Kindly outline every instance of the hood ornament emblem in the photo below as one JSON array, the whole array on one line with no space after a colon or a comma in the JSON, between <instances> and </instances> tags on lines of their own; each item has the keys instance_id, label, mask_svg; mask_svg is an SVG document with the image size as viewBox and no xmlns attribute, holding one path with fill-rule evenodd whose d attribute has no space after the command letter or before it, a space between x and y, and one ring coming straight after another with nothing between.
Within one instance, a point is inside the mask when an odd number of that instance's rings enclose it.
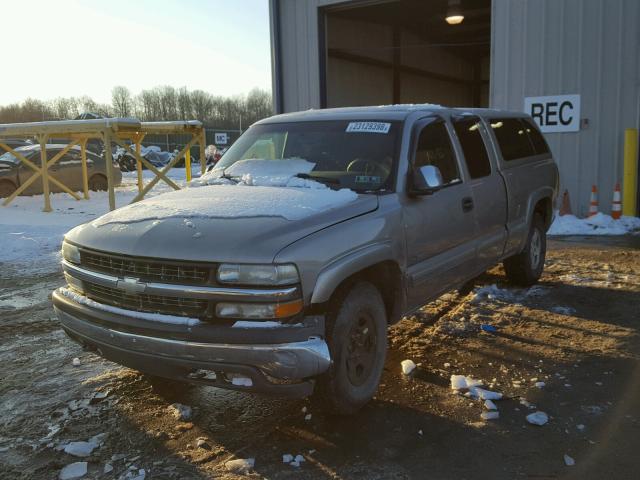
<instances>
[{"instance_id":1,"label":"hood ornament emblem","mask_svg":"<svg viewBox=\"0 0 640 480\"><path fill-rule=\"evenodd\" d=\"M130 295L144 293L146 289L146 283L138 281L139 279L131 277L124 277L124 279L119 279L116 284L116 288Z\"/></svg>"}]
</instances>

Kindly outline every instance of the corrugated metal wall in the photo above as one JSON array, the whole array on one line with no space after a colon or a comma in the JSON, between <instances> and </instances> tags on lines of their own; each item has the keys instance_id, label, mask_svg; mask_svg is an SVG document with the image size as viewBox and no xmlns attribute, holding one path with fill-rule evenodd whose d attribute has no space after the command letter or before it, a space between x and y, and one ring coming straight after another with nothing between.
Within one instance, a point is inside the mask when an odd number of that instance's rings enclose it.
<instances>
[{"instance_id":1,"label":"corrugated metal wall","mask_svg":"<svg viewBox=\"0 0 640 480\"><path fill-rule=\"evenodd\" d=\"M574 212L584 215L587 210L591 185L595 183L599 187L601 210L609 212L614 184L621 180L622 166L623 132L625 128L638 127L640 117L640 0L492 0L492 45L490 99L491 107L522 111L525 96L531 96L579 93L581 97L581 117L589 120L588 128L575 133L545 134L560 165L562 187L569 190ZM280 26L282 105L284 112L320 107L320 98L318 35L318 7L346 2L339 0L272 0L278 2Z\"/></svg>"},{"instance_id":2,"label":"corrugated metal wall","mask_svg":"<svg viewBox=\"0 0 640 480\"><path fill-rule=\"evenodd\" d=\"M581 94L581 117L589 120L589 128L573 133L549 133L545 135L554 153L560 168L562 188L569 189L574 212L584 215L587 211L591 184L599 187L601 210L609 213L613 188L617 181L621 181L623 163L622 154L624 128L637 127L640 117L640 2L636 0L492 0L492 53L490 103L495 107L522 111L524 96Z\"/></svg>"}]
</instances>

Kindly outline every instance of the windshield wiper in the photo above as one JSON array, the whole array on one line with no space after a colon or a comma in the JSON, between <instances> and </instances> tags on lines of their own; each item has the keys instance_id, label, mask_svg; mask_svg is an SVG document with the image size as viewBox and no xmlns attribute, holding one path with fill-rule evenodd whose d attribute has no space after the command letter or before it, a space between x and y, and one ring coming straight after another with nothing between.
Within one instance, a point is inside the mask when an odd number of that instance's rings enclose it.
<instances>
[{"instance_id":1,"label":"windshield wiper","mask_svg":"<svg viewBox=\"0 0 640 480\"><path fill-rule=\"evenodd\" d=\"M335 185L341 185L340 179L331 177L314 176L306 173L298 173L294 177L305 179L317 181L321 183L327 183Z\"/></svg>"}]
</instances>

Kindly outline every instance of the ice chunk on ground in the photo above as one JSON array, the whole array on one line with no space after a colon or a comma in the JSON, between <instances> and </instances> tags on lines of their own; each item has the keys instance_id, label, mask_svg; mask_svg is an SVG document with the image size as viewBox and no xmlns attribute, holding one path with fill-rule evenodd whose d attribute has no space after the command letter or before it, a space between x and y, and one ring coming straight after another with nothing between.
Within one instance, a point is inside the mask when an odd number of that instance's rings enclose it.
<instances>
[{"instance_id":1,"label":"ice chunk on ground","mask_svg":"<svg viewBox=\"0 0 640 480\"><path fill-rule=\"evenodd\" d=\"M80 366L81 363L79 358L75 357L74 359L73 357L72 364L74 366Z\"/></svg>"},{"instance_id":2,"label":"ice chunk on ground","mask_svg":"<svg viewBox=\"0 0 640 480\"><path fill-rule=\"evenodd\" d=\"M473 397L478 397L483 400L498 400L502 399L502 393L490 391L477 387L470 387L469 391Z\"/></svg>"},{"instance_id":3,"label":"ice chunk on ground","mask_svg":"<svg viewBox=\"0 0 640 480\"><path fill-rule=\"evenodd\" d=\"M185 421L189 420L192 416L192 407L178 403L174 403L168 407L169 412L178 420L182 420Z\"/></svg>"},{"instance_id":4,"label":"ice chunk on ground","mask_svg":"<svg viewBox=\"0 0 640 480\"><path fill-rule=\"evenodd\" d=\"M231 380L233 385L240 386L251 387L253 384L251 379L247 377L236 375L238 376L233 376Z\"/></svg>"},{"instance_id":5,"label":"ice chunk on ground","mask_svg":"<svg viewBox=\"0 0 640 480\"><path fill-rule=\"evenodd\" d=\"M491 420L498 419L499 417L499 412L497 411L489 411L485 412L481 412L481 418L484 420Z\"/></svg>"},{"instance_id":6,"label":"ice chunk on ground","mask_svg":"<svg viewBox=\"0 0 640 480\"><path fill-rule=\"evenodd\" d=\"M111 472L115 469L114 468L111 464L107 463L104 466L103 470L103 474L106 474Z\"/></svg>"},{"instance_id":7,"label":"ice chunk on ground","mask_svg":"<svg viewBox=\"0 0 640 480\"><path fill-rule=\"evenodd\" d=\"M404 375L409 375L416 368L416 364L411 360L410 359L406 359L401 362L402 371Z\"/></svg>"},{"instance_id":8,"label":"ice chunk on ground","mask_svg":"<svg viewBox=\"0 0 640 480\"><path fill-rule=\"evenodd\" d=\"M575 427L580 431L584 431L586 427L585 426L584 424L579 424Z\"/></svg>"},{"instance_id":9,"label":"ice chunk on ground","mask_svg":"<svg viewBox=\"0 0 640 480\"><path fill-rule=\"evenodd\" d=\"M557 306L555 306L550 309L555 313L559 313L558 314L570 316L576 313L575 309L571 307Z\"/></svg>"},{"instance_id":10,"label":"ice chunk on ground","mask_svg":"<svg viewBox=\"0 0 640 480\"><path fill-rule=\"evenodd\" d=\"M299 454L295 457L294 461L300 463L305 461L305 458L301 455Z\"/></svg>"},{"instance_id":11,"label":"ice chunk on ground","mask_svg":"<svg viewBox=\"0 0 640 480\"><path fill-rule=\"evenodd\" d=\"M575 464L575 460L571 457L565 453L564 458L565 465L570 466L574 466Z\"/></svg>"},{"instance_id":12,"label":"ice chunk on ground","mask_svg":"<svg viewBox=\"0 0 640 480\"><path fill-rule=\"evenodd\" d=\"M304 418L305 421L310 421L312 417L312 414L310 413L308 414L306 414Z\"/></svg>"},{"instance_id":13,"label":"ice chunk on ground","mask_svg":"<svg viewBox=\"0 0 640 480\"><path fill-rule=\"evenodd\" d=\"M71 480L81 478L87 473L87 462L75 462L64 467L60 472L58 476L59 480Z\"/></svg>"},{"instance_id":14,"label":"ice chunk on ground","mask_svg":"<svg viewBox=\"0 0 640 480\"><path fill-rule=\"evenodd\" d=\"M451 389L456 390L470 389L476 387L484 385L481 380L474 379L463 375L451 375L450 379L451 383Z\"/></svg>"},{"instance_id":15,"label":"ice chunk on ground","mask_svg":"<svg viewBox=\"0 0 640 480\"><path fill-rule=\"evenodd\" d=\"M532 424L541 426L546 424L548 421L548 415L544 412L540 411L536 411L536 412L530 414L526 416L526 420L530 423Z\"/></svg>"},{"instance_id":16,"label":"ice chunk on ground","mask_svg":"<svg viewBox=\"0 0 640 480\"><path fill-rule=\"evenodd\" d=\"M497 406L495 404L492 400L485 400L484 405L487 410L497 410Z\"/></svg>"},{"instance_id":17,"label":"ice chunk on ground","mask_svg":"<svg viewBox=\"0 0 640 480\"><path fill-rule=\"evenodd\" d=\"M248 474L255 464L255 458L248 458L246 459L237 459L229 461L225 463L225 467L229 472L242 475L244 474Z\"/></svg>"},{"instance_id":18,"label":"ice chunk on ground","mask_svg":"<svg viewBox=\"0 0 640 480\"><path fill-rule=\"evenodd\" d=\"M542 388L546 386L545 382L539 381L537 382L535 382L534 386L538 388Z\"/></svg>"},{"instance_id":19,"label":"ice chunk on ground","mask_svg":"<svg viewBox=\"0 0 640 480\"><path fill-rule=\"evenodd\" d=\"M283 454L282 457L282 461L287 464L290 463L294 459L293 455L289 454Z\"/></svg>"},{"instance_id":20,"label":"ice chunk on ground","mask_svg":"<svg viewBox=\"0 0 640 480\"><path fill-rule=\"evenodd\" d=\"M88 441L79 441L75 442L71 442L64 447L64 452L71 455L79 457L86 457L90 455L94 449L98 447L98 444Z\"/></svg>"}]
</instances>

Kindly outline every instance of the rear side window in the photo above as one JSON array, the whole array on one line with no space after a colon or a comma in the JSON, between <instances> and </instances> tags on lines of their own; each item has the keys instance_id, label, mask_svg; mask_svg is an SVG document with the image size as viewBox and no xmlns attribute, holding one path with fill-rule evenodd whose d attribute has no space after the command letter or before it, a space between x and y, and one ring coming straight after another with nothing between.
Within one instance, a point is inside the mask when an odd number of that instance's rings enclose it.
<instances>
[{"instance_id":1,"label":"rear side window","mask_svg":"<svg viewBox=\"0 0 640 480\"><path fill-rule=\"evenodd\" d=\"M414 162L414 167L420 167L428 165L432 165L438 167L442 175L444 184L456 183L461 181L455 155L448 132L443 121L440 120L425 126L420 133L416 150Z\"/></svg>"},{"instance_id":2,"label":"rear side window","mask_svg":"<svg viewBox=\"0 0 640 480\"><path fill-rule=\"evenodd\" d=\"M461 145L469 173L472 179L480 178L491 174L491 166L485 143L484 143L480 129L481 125L478 117L461 117L453 120L454 129Z\"/></svg>"},{"instance_id":3,"label":"rear side window","mask_svg":"<svg viewBox=\"0 0 640 480\"><path fill-rule=\"evenodd\" d=\"M527 127L520 118L503 118L501 119L491 119L490 124L495 136L503 157L504 161L512 161L531 156L536 154L532 144L527 133Z\"/></svg>"},{"instance_id":4,"label":"rear side window","mask_svg":"<svg viewBox=\"0 0 640 480\"><path fill-rule=\"evenodd\" d=\"M550 153L549 147L541 133L531 120L527 119L523 119L529 138L533 146L534 150L536 154L546 154Z\"/></svg>"}]
</instances>

